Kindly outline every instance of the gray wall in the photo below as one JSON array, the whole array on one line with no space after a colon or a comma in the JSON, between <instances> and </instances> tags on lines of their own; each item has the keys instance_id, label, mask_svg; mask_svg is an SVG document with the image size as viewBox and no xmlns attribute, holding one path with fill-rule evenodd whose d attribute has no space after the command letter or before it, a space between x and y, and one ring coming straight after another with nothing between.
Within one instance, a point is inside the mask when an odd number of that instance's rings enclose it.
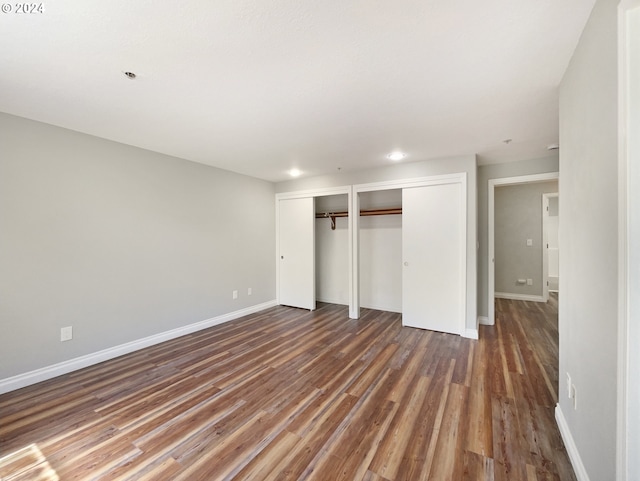
<instances>
[{"instance_id":1,"label":"gray wall","mask_svg":"<svg viewBox=\"0 0 640 481\"><path fill-rule=\"evenodd\" d=\"M547 193L558 193L558 181L549 181L514 185L496 186L494 200L495 214L494 221L495 235L494 239L495 255L495 292L531 296L543 296L543 290L543 235L542 194ZM517 284L519 278L532 279L533 286ZM532 239L532 246L527 246L526 239Z\"/></svg>"},{"instance_id":2,"label":"gray wall","mask_svg":"<svg viewBox=\"0 0 640 481\"><path fill-rule=\"evenodd\" d=\"M0 355L0 379L22 373L275 299L275 214L273 184L259 180L5 114L0 114ZM73 326L74 340L60 343L60 327ZM233 289L239 290L239 299L232 300ZM247 287L252 287L254 293L248 298Z\"/></svg>"},{"instance_id":3,"label":"gray wall","mask_svg":"<svg viewBox=\"0 0 640 481\"><path fill-rule=\"evenodd\" d=\"M478 240L479 244L478 255L478 316L488 317L488 207L488 183L490 179L496 179L552 172L559 172L559 167L557 153L547 158L537 159L501 164L482 165L478 167Z\"/></svg>"},{"instance_id":4,"label":"gray wall","mask_svg":"<svg viewBox=\"0 0 640 481\"><path fill-rule=\"evenodd\" d=\"M467 172L467 316L466 329L477 329L477 251L476 247L477 231L477 178L476 173L477 169L475 155L461 157L415 162L391 165L387 167L371 169L362 171L345 172L337 174L292 180L276 184L276 192L280 193L377 182L392 180L397 180L462 172Z\"/></svg>"},{"instance_id":5,"label":"gray wall","mask_svg":"<svg viewBox=\"0 0 640 481\"><path fill-rule=\"evenodd\" d=\"M559 404L591 480L615 480L616 445L617 275L618 210L617 165L617 0L598 0L594 8L560 86L560 219L560 244L561 248L559 313L560 335L560 383ZM577 411L573 407L564 380L568 371L577 390Z\"/></svg>"}]
</instances>

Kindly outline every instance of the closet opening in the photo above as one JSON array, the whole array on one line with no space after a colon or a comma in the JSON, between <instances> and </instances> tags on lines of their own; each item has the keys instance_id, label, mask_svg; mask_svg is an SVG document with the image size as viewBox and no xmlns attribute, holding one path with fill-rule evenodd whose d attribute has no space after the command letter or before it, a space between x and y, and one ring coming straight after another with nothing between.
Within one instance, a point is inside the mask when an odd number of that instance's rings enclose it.
<instances>
[{"instance_id":1,"label":"closet opening","mask_svg":"<svg viewBox=\"0 0 640 481\"><path fill-rule=\"evenodd\" d=\"M349 306L349 271L350 267L349 250L348 209L349 200L347 194L338 194L315 197L315 249L316 301L321 302Z\"/></svg>"},{"instance_id":2,"label":"closet opening","mask_svg":"<svg viewBox=\"0 0 640 481\"><path fill-rule=\"evenodd\" d=\"M358 222L359 230L358 242L359 262L359 290L360 306L372 309L401 313L402 307L402 188L358 193L361 214Z\"/></svg>"}]
</instances>

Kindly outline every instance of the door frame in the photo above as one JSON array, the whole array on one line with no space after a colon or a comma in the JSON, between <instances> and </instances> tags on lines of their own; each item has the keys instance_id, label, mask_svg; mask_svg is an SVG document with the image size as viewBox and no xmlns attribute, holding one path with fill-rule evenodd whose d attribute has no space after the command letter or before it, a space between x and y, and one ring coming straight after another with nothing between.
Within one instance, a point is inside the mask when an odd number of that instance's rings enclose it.
<instances>
[{"instance_id":1,"label":"door frame","mask_svg":"<svg viewBox=\"0 0 640 481\"><path fill-rule=\"evenodd\" d=\"M349 267L352 263L353 254L352 249L352 234L353 230L352 223L351 207L352 201L352 186L339 186L339 187L305 190L290 192L276 194L275 199L276 239L276 250L275 254L276 268L276 302L280 305L280 264L279 260L280 246L280 217L279 213L280 209L279 201L283 200L301 198L313 198L326 196L347 194L347 206L349 214L348 219L348 251ZM353 282L351 269L348 269L349 273L349 309L351 314L353 302L351 294L353 291L352 284ZM314 287L314 300L316 295ZM314 263L315 261L315 253L314 255Z\"/></svg>"},{"instance_id":2,"label":"door frame","mask_svg":"<svg viewBox=\"0 0 640 481\"><path fill-rule=\"evenodd\" d=\"M495 325L495 186L517 185L520 184L541 182L559 179L559 172L551 172L549 173L544 173L502 178L488 179L488 256L487 260L488 270L488 312L487 321L483 320L482 324Z\"/></svg>"},{"instance_id":3,"label":"door frame","mask_svg":"<svg viewBox=\"0 0 640 481\"><path fill-rule=\"evenodd\" d=\"M453 183L461 183L461 205L463 209L463 216L461 228L461 234L463 241L461 268L462 289L460 302L463 307L462 325L459 333L463 336L467 335L466 323L467 297L467 219L468 215L467 208L467 175L465 171L460 173L440 175L409 179L404 179L363 184L357 184L353 186L352 205L350 212L360 213L360 203L359 194L365 192L399 189ZM350 220L353 216L353 229L351 238L353 245L351 250L354 254L351 259L353 282L351 286L350 298L354 300L350 307L350 317L358 320L360 313L359 272L360 268L359 255L359 215L349 216Z\"/></svg>"},{"instance_id":4,"label":"door frame","mask_svg":"<svg viewBox=\"0 0 640 481\"><path fill-rule=\"evenodd\" d=\"M636 350L629 348L640 344L640 329L637 322L640 311L640 301L637 295L640 285L636 263L637 257L630 248L640 242L640 210L638 206L640 175L636 162L640 154L640 142L628 133L636 130L640 121L640 89L636 79L640 74L640 62L630 53L630 45L637 45L637 40L640 36L640 0L622 0L618 7L618 306L617 413L616 480L623 481L637 479L640 472L640 463L634 448L640 440L640 425L632 421L640 418L640 407L638 403L640 378L636 366L640 357Z\"/></svg>"},{"instance_id":5,"label":"door frame","mask_svg":"<svg viewBox=\"0 0 640 481\"><path fill-rule=\"evenodd\" d=\"M549 274L548 258L549 254L548 237L549 199L559 197L559 193L546 193L542 195L542 217L543 221L542 225L543 243L543 298L546 303L549 298L549 286L548 282Z\"/></svg>"}]
</instances>

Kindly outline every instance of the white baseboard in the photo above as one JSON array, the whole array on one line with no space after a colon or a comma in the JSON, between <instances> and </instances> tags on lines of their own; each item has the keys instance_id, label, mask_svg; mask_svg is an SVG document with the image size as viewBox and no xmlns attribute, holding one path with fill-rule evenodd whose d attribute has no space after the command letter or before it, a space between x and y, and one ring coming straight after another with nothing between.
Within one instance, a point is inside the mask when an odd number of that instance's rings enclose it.
<instances>
[{"instance_id":1,"label":"white baseboard","mask_svg":"<svg viewBox=\"0 0 640 481\"><path fill-rule=\"evenodd\" d=\"M490 322L489 318L486 316L480 316L479 315L478 320L479 325L494 325L494 323L492 322Z\"/></svg>"},{"instance_id":2,"label":"white baseboard","mask_svg":"<svg viewBox=\"0 0 640 481\"><path fill-rule=\"evenodd\" d=\"M317 297L316 300L318 302L333 304L340 305L344 305L349 306L348 302L345 302L341 300L330 299L326 298L321 298Z\"/></svg>"},{"instance_id":3,"label":"white baseboard","mask_svg":"<svg viewBox=\"0 0 640 481\"><path fill-rule=\"evenodd\" d=\"M532 295L528 295L513 293L495 292L494 295L497 298L507 299L514 300L530 301L537 302L546 302L543 296Z\"/></svg>"},{"instance_id":4,"label":"white baseboard","mask_svg":"<svg viewBox=\"0 0 640 481\"><path fill-rule=\"evenodd\" d=\"M198 322L116 346L93 353L21 374L0 380L0 394L12 391L108 360L151 346L189 334L251 314L279 305L275 299L267 302Z\"/></svg>"},{"instance_id":5,"label":"white baseboard","mask_svg":"<svg viewBox=\"0 0 640 481\"><path fill-rule=\"evenodd\" d=\"M585 467L582 461L575 443L563 413L559 404L557 404L555 410L555 416L558 427L566 449L567 451L577 479L579 481L590 481Z\"/></svg>"},{"instance_id":6,"label":"white baseboard","mask_svg":"<svg viewBox=\"0 0 640 481\"><path fill-rule=\"evenodd\" d=\"M372 305L365 305L361 304L362 309L363 308L375 310L385 311L387 312L402 313L402 308L388 306Z\"/></svg>"},{"instance_id":7,"label":"white baseboard","mask_svg":"<svg viewBox=\"0 0 640 481\"><path fill-rule=\"evenodd\" d=\"M478 329L472 329L466 328L462 335L462 337L478 340L479 336Z\"/></svg>"}]
</instances>

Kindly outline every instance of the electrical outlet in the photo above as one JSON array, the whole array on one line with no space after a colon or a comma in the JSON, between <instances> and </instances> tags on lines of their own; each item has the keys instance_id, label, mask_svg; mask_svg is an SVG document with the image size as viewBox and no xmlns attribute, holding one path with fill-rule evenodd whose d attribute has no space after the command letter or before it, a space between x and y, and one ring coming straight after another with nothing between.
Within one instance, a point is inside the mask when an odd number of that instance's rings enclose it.
<instances>
[{"instance_id":1,"label":"electrical outlet","mask_svg":"<svg viewBox=\"0 0 640 481\"><path fill-rule=\"evenodd\" d=\"M532 286L533 284L533 279L529 278L527 278L527 286Z\"/></svg>"},{"instance_id":2,"label":"electrical outlet","mask_svg":"<svg viewBox=\"0 0 640 481\"><path fill-rule=\"evenodd\" d=\"M533 246L533 240L531 239L527 239L526 241L526 245L529 247Z\"/></svg>"},{"instance_id":3,"label":"electrical outlet","mask_svg":"<svg viewBox=\"0 0 640 481\"><path fill-rule=\"evenodd\" d=\"M232 294L232 298L235 299L239 298L238 297L238 292L237 290L233 290Z\"/></svg>"},{"instance_id":4,"label":"electrical outlet","mask_svg":"<svg viewBox=\"0 0 640 481\"><path fill-rule=\"evenodd\" d=\"M247 290L247 295L250 295L248 296L252 295L252 289L250 286Z\"/></svg>"},{"instance_id":5,"label":"electrical outlet","mask_svg":"<svg viewBox=\"0 0 640 481\"><path fill-rule=\"evenodd\" d=\"M72 340L73 337L72 326L67 326L69 327L65 327L61 328L60 333L60 341L62 342Z\"/></svg>"}]
</instances>

